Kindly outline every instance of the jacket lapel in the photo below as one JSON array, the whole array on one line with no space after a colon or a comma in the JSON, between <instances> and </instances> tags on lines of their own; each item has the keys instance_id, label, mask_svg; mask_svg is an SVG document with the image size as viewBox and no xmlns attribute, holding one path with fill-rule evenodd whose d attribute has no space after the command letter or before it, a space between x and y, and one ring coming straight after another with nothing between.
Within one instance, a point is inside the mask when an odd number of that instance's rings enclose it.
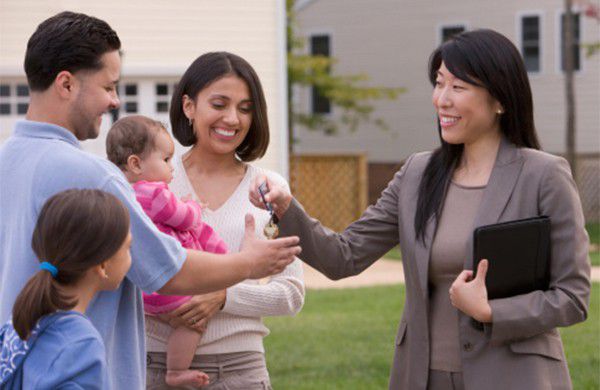
<instances>
[{"instance_id":1,"label":"jacket lapel","mask_svg":"<svg viewBox=\"0 0 600 390\"><path fill-rule=\"evenodd\" d=\"M426 232L424 242L420 240L417 241L415 249L415 257L418 271L419 283L425 302L428 298L428 270L433 239L437 226L437 222L431 217L427 224L425 232Z\"/></svg>"},{"instance_id":2,"label":"jacket lapel","mask_svg":"<svg viewBox=\"0 0 600 390\"><path fill-rule=\"evenodd\" d=\"M419 280L419 285L426 301L428 298L428 269L430 260L432 244L437 230L438 221L432 217L427 223L425 230L425 238L424 242L420 240L417 241L415 251L415 257L417 265ZM450 182L448 181L444 190L444 195L442 198L444 201Z\"/></svg>"},{"instance_id":3,"label":"jacket lapel","mask_svg":"<svg viewBox=\"0 0 600 390\"><path fill-rule=\"evenodd\" d=\"M495 164L484 192L482 200L474 220L473 229L478 227L497 223L509 200L522 170L524 160L518 148L503 137L499 148ZM467 242L467 257L465 261L464 269L473 269L473 234L471 234Z\"/></svg>"},{"instance_id":4,"label":"jacket lapel","mask_svg":"<svg viewBox=\"0 0 600 390\"><path fill-rule=\"evenodd\" d=\"M506 207L521 171L523 160L518 148L503 137L499 147L494 167L492 171L480 205L474 221L473 228L498 222L502 212ZM428 270L432 244L437 227L437 222L432 218L428 223L426 229L426 238L424 243L420 240L416 243L415 252L420 287L425 299L428 299ZM464 269L472 269L473 263L472 253L473 239L472 233L467 241L467 257L465 261Z\"/></svg>"}]
</instances>

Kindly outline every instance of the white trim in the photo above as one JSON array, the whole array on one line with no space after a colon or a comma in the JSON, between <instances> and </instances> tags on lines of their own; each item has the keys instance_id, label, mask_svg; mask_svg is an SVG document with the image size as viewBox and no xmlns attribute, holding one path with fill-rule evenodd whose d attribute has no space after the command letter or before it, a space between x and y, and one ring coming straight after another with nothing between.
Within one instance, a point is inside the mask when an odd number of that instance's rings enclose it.
<instances>
[{"instance_id":1,"label":"white trim","mask_svg":"<svg viewBox=\"0 0 600 390\"><path fill-rule=\"evenodd\" d=\"M166 65L162 66L152 65L130 65L124 64L122 67L122 72L121 77L145 77L149 78L160 77L176 77L178 80L187 68L187 65Z\"/></svg>"},{"instance_id":2,"label":"white trim","mask_svg":"<svg viewBox=\"0 0 600 390\"><path fill-rule=\"evenodd\" d=\"M562 28L561 21L561 17L564 12L564 8L560 8L555 11L555 57L554 55L555 64L554 68L555 74L562 75L565 73L561 70L562 59L562 52L561 29ZM573 12L579 14L579 26L580 64L579 70L574 70L574 76L578 76L584 72L585 57L582 51L581 45L585 40L583 24L583 20L585 19L584 11L577 4L572 7Z\"/></svg>"},{"instance_id":3,"label":"white trim","mask_svg":"<svg viewBox=\"0 0 600 390\"><path fill-rule=\"evenodd\" d=\"M274 128L281 129L281 133L279 157L280 174L289 181L289 165L288 142L288 99L289 101L287 86L287 17L285 1L277 1L277 24L276 28L277 34L278 52L277 61L279 70L278 74L279 92L279 97L276 109L280 114L278 122Z\"/></svg>"},{"instance_id":4,"label":"white trim","mask_svg":"<svg viewBox=\"0 0 600 390\"><path fill-rule=\"evenodd\" d=\"M452 28L461 27L465 30L462 31L469 31L470 27L469 23L465 22L441 22L443 23L438 23L436 27L436 32L435 43L436 41L438 46L442 44L442 32L444 28Z\"/></svg>"},{"instance_id":5,"label":"white trim","mask_svg":"<svg viewBox=\"0 0 600 390\"><path fill-rule=\"evenodd\" d=\"M122 66L121 77L127 77L125 78L136 77L146 77L150 78L157 77L174 77L179 78L184 73L187 68L185 65L162 66L150 65L129 65L125 64ZM25 73L22 66L12 65L0 65L0 76L5 77L25 77Z\"/></svg>"},{"instance_id":6,"label":"white trim","mask_svg":"<svg viewBox=\"0 0 600 390\"><path fill-rule=\"evenodd\" d=\"M528 76L537 78L538 76L542 75L545 69L543 58L545 53L544 46L544 34L545 30L544 25L545 19L544 10L531 10L529 11L520 11L515 15L516 19L515 23L516 29L517 46L521 55L524 60L523 51L522 28L522 21L523 17L536 16L539 18L539 71L528 71Z\"/></svg>"},{"instance_id":7,"label":"white trim","mask_svg":"<svg viewBox=\"0 0 600 390\"><path fill-rule=\"evenodd\" d=\"M0 77L14 77L25 78L26 76L24 70L22 66L12 65L0 65Z\"/></svg>"}]
</instances>

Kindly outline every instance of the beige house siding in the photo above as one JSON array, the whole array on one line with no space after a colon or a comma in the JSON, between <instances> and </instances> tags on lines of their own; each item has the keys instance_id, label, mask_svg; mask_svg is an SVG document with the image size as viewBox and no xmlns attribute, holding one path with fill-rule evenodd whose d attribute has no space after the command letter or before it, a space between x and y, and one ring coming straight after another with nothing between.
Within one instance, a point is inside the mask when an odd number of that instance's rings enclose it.
<instances>
[{"instance_id":1,"label":"beige house siding","mask_svg":"<svg viewBox=\"0 0 600 390\"><path fill-rule=\"evenodd\" d=\"M223 2L204 0L170 1L162 0L146 1L136 0L126 1L106 0L102 1L84 0L77 1L1 0L0 5L0 79L2 83L21 82L25 80L22 67L27 40L41 21L54 14L64 10L83 12L105 20L118 32L124 50L122 78L123 82L134 80L142 83L138 86L140 97L139 112L166 121L166 116L153 112L154 102L145 94L152 93L153 80L176 81L187 67L197 56L209 51L229 51L244 57L256 69L265 90L271 128L271 142L268 153L258 164L287 175L286 92L285 57L285 12L283 3L279 0L266 0L255 2L240 0L230 0ZM84 147L102 155L105 133L110 122L108 118L104 122L102 134L97 141L86 142ZM0 117L0 140L6 138L11 131L15 118Z\"/></svg>"},{"instance_id":2,"label":"beige house siding","mask_svg":"<svg viewBox=\"0 0 600 390\"><path fill-rule=\"evenodd\" d=\"M371 85L400 86L408 88L408 92L400 96L396 101L377 103L374 116L383 118L390 126L390 132L384 132L372 125L362 125L360 130L352 134L342 130L338 136L327 136L301 128L296 131L295 150L300 153L317 152L326 153L360 151L368 152L370 162L398 162L417 151L431 149L438 144L435 118L431 103L431 87L427 79L427 61L431 52L440 42L441 27L447 25L465 25L467 29L492 28L506 35L519 47L519 15L530 12L541 14L542 68L540 74L531 74L530 78L534 96L535 118L543 148L550 152L565 153L565 124L564 82L559 67L558 21L563 5L562 0L508 0L504 1L478 0L465 0L458 2L391 0L314 0L303 2L297 12L299 33L307 38L314 34L330 33L331 54L338 59L334 72L341 74L365 73L369 75ZM590 58L582 57L582 70L575 76L577 108L577 149L584 154L600 151L600 54ZM600 39L600 29L597 22L582 16L582 41L587 42ZM310 90L296 90L294 97L295 109L308 111L310 101Z\"/></svg>"}]
</instances>

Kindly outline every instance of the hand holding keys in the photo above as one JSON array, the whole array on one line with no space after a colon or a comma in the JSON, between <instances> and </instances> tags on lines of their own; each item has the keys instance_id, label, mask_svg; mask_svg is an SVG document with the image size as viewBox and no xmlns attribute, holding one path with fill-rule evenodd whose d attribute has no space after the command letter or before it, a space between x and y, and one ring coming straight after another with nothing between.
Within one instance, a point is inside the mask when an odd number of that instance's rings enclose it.
<instances>
[{"instance_id":1,"label":"hand holding keys","mask_svg":"<svg viewBox=\"0 0 600 390\"><path fill-rule=\"evenodd\" d=\"M258 190L265 207L271 216L268 222L263 231L265 235L268 239L273 239L277 237L279 233L279 229L277 225L278 219L273 210L271 204L267 202L265 198L265 194L269 191L268 186L266 181L259 185Z\"/></svg>"}]
</instances>

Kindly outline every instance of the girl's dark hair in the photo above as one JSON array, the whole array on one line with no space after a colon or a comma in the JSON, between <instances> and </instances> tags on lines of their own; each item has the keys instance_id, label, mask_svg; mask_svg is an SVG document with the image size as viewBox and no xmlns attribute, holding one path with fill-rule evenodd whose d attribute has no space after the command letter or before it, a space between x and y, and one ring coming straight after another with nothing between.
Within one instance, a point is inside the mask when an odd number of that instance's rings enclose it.
<instances>
[{"instance_id":1,"label":"girl's dark hair","mask_svg":"<svg viewBox=\"0 0 600 390\"><path fill-rule=\"evenodd\" d=\"M430 82L435 85L438 70L443 62L448 70L456 77L466 82L486 89L490 95L500 103L504 112L500 118L500 128L504 137L516 146L540 149L534 123L532 94L526 70L519 52L509 39L497 32L487 29L481 29L460 34L439 46L430 56L428 74ZM424 242L425 238L425 228L431 217L438 221L446 189L456 165L460 160L463 150L463 144L449 144L442 139L440 126L438 121L438 130L441 146L433 152L420 182L418 200L414 222L416 237Z\"/></svg>"},{"instance_id":2,"label":"girl's dark hair","mask_svg":"<svg viewBox=\"0 0 600 390\"><path fill-rule=\"evenodd\" d=\"M127 208L113 195L96 189L71 189L57 194L48 199L41 210L32 236L32 247L39 261L47 261L59 270L55 278L47 270L40 270L29 280L16 299L13 309L13 326L23 341L28 338L33 328L41 317L59 310L69 310L77 304L76 298L65 293L62 287L75 284L89 268L100 264L112 257L123 244L129 232L129 214Z\"/></svg>"},{"instance_id":3,"label":"girl's dark hair","mask_svg":"<svg viewBox=\"0 0 600 390\"><path fill-rule=\"evenodd\" d=\"M28 41L24 64L29 86L32 91L45 91L54 81L60 71L68 71L72 73L82 70L98 70L102 68L101 58L105 53L121 49L121 43L117 34L105 21L80 13L66 11L55 15L42 22Z\"/></svg>"},{"instance_id":4,"label":"girl's dark hair","mask_svg":"<svg viewBox=\"0 0 600 390\"><path fill-rule=\"evenodd\" d=\"M174 137L184 146L194 145L197 141L193 129L183 111L183 96L187 94L194 102L199 92L212 83L228 75L234 75L245 81L250 91L252 103L252 122L247 135L236 151L237 156L243 161L252 161L265 155L269 142L269 130L266 103L260 80L251 65L244 59L234 54L226 52L212 52L201 55L193 62L186 71L177 85L172 97L170 109L170 120Z\"/></svg>"}]
</instances>

